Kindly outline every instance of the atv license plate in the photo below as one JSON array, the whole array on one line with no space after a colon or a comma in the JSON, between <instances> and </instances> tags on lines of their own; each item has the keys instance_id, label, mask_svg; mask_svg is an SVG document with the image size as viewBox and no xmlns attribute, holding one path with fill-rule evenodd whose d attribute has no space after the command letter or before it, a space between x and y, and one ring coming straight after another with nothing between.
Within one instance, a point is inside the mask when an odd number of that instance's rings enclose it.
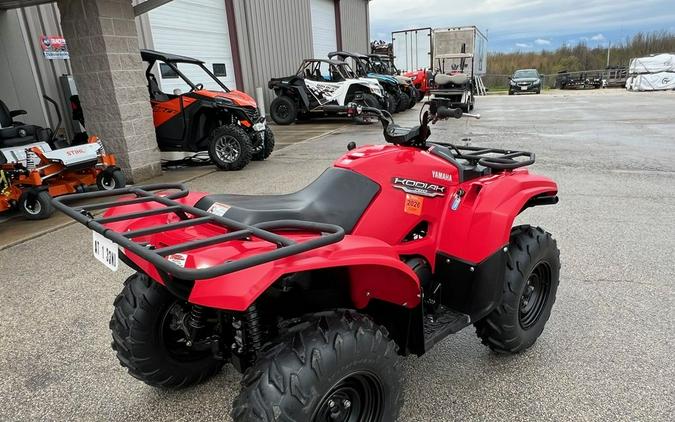
<instances>
[{"instance_id":1,"label":"atv license plate","mask_svg":"<svg viewBox=\"0 0 675 422\"><path fill-rule=\"evenodd\" d=\"M263 131L264 131L266 126L265 127L265 122L260 122L253 125L253 129L258 132Z\"/></svg>"},{"instance_id":2,"label":"atv license plate","mask_svg":"<svg viewBox=\"0 0 675 422\"><path fill-rule=\"evenodd\" d=\"M100 234L96 232L93 232L93 253L96 259L103 263L107 267L113 271L117 271L118 267L118 245Z\"/></svg>"}]
</instances>

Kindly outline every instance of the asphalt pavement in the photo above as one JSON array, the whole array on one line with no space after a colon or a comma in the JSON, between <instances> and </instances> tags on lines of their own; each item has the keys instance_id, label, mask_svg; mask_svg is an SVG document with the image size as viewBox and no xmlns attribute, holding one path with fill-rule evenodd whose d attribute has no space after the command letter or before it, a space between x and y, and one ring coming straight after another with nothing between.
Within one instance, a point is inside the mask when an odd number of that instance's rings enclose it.
<instances>
[{"instance_id":1,"label":"asphalt pavement","mask_svg":"<svg viewBox=\"0 0 675 422\"><path fill-rule=\"evenodd\" d=\"M561 250L562 270L557 302L544 332L532 349L516 356L497 356L482 346L471 328L444 340L425 356L407 358L403 367L406 401L400 421L593 421L598 420L675 421L675 365L673 345L675 329L675 93L626 93L622 89L529 96L492 96L476 99L480 120L465 119L440 123L433 127L432 138L481 145L536 151L537 161L531 170L554 178L560 184L559 205L527 209L517 222L539 225L553 233ZM71 225L0 251L0 420L227 420L232 400L237 395L239 374L227 365L219 376L200 386L176 392L159 391L132 378L119 365L110 346L108 324L114 299L130 269L111 273L91 256L91 235L82 225ZM273 154L269 161L253 163L238 173L211 172L188 183L193 190L254 194L290 192L307 184L344 151L348 142L382 143L379 127L349 125L323 137L295 143ZM415 124L418 109L395 116L401 124Z\"/></svg>"}]
</instances>

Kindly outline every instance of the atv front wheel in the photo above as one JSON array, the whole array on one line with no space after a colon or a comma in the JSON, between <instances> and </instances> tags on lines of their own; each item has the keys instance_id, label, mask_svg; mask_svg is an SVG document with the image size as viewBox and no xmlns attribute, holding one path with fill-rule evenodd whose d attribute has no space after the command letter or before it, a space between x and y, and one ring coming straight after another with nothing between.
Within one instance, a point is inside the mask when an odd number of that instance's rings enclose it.
<instances>
[{"instance_id":1,"label":"atv front wheel","mask_svg":"<svg viewBox=\"0 0 675 422\"><path fill-rule=\"evenodd\" d=\"M293 326L281 338L278 344L269 346L261 355L255 366L247 370L242 381L242 390L233 405L232 417L235 422L258 420L277 420L318 422L331 421L396 421L403 400L399 366L401 359L397 352L397 346L389 337L386 329L376 324L367 316L351 311L336 311L315 314Z\"/></svg>"},{"instance_id":2,"label":"atv front wheel","mask_svg":"<svg viewBox=\"0 0 675 422\"><path fill-rule=\"evenodd\" d=\"M506 274L501 304L483 319L475 322L476 331L483 343L498 353L518 353L530 347L541 334L550 315L556 296L560 272L559 250L551 234L538 227L536 228L526 225L515 227L512 231L508 251Z\"/></svg>"},{"instance_id":3,"label":"atv front wheel","mask_svg":"<svg viewBox=\"0 0 675 422\"><path fill-rule=\"evenodd\" d=\"M126 183L126 179L124 173L119 169L115 169L111 171L103 171L98 174L96 178L96 184L99 190L111 190L125 187Z\"/></svg>"},{"instance_id":4,"label":"atv front wheel","mask_svg":"<svg viewBox=\"0 0 675 422\"><path fill-rule=\"evenodd\" d=\"M288 96L282 95L273 100L270 106L270 114L275 123L282 125L289 125L295 121L298 113L297 106L294 100Z\"/></svg>"},{"instance_id":5,"label":"atv front wheel","mask_svg":"<svg viewBox=\"0 0 675 422\"><path fill-rule=\"evenodd\" d=\"M393 114L397 112L398 106L398 97L396 96L389 95L386 100L386 108L389 113L393 115Z\"/></svg>"},{"instance_id":6,"label":"atv front wheel","mask_svg":"<svg viewBox=\"0 0 675 422\"><path fill-rule=\"evenodd\" d=\"M151 280L144 274L136 273L125 281L123 290L114 301L114 311L110 323L113 338L112 345L122 366L127 368L129 373L136 378L152 386L170 389L178 389L199 383L216 374L222 367L223 361L216 359L210 349L206 349L195 344L188 346L186 335L181 327L189 317L190 306L174 296L163 286ZM210 328L208 319L204 329Z\"/></svg>"},{"instance_id":7,"label":"atv front wheel","mask_svg":"<svg viewBox=\"0 0 675 422\"><path fill-rule=\"evenodd\" d=\"M219 169L226 170L239 170L245 167L251 161L252 151L251 141L249 135L240 127L233 125L226 125L214 129L210 137L208 147L209 157Z\"/></svg>"},{"instance_id":8,"label":"atv front wheel","mask_svg":"<svg viewBox=\"0 0 675 422\"><path fill-rule=\"evenodd\" d=\"M261 161L266 159L270 156L273 151L275 144L275 139L274 135L272 131L269 127L266 127L263 133L264 139L261 136L260 132L255 134L256 140L252 150L252 160L257 161Z\"/></svg>"},{"instance_id":9,"label":"atv front wheel","mask_svg":"<svg viewBox=\"0 0 675 422\"><path fill-rule=\"evenodd\" d=\"M49 193L46 189L43 190L29 189L22 194L19 199L19 208L22 214L26 219L35 220L45 219L51 216L54 212L54 208L51 201L52 199Z\"/></svg>"},{"instance_id":10,"label":"atv front wheel","mask_svg":"<svg viewBox=\"0 0 675 422\"><path fill-rule=\"evenodd\" d=\"M416 89L413 87L411 87L409 97L409 102L408 109L410 109L414 107L417 102L417 97L418 95Z\"/></svg>"}]
</instances>

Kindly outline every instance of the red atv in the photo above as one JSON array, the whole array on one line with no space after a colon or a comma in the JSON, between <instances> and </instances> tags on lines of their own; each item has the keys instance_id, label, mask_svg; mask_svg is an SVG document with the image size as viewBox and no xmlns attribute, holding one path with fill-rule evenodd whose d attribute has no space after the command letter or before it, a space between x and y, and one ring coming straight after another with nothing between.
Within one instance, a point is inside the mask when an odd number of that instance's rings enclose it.
<instances>
[{"instance_id":1,"label":"red atv","mask_svg":"<svg viewBox=\"0 0 675 422\"><path fill-rule=\"evenodd\" d=\"M244 373L240 395L235 399L232 416L235 421L264 420L313 421L395 421L402 403L400 356L421 355L449 335L473 324L483 343L498 353L518 353L530 347L541 334L554 302L559 280L559 250L549 232L527 225L512 227L515 217L529 207L557 203L557 183L545 177L530 174L524 167L534 162L534 153L428 142L428 121L462 115L460 110L439 109L424 113L420 127L406 128L395 125L386 111L349 105L332 111L354 113L361 111L380 116L388 145L370 145L351 149L305 189L286 195L255 196L188 192L184 185L153 185L55 198L55 206L93 231L95 256L114 270L120 260L135 270L116 299L110 326L117 357L130 374L152 386L177 389L207 380L228 362ZM124 195L116 201L91 202L114 195ZM99 217L90 213L107 208Z\"/></svg>"},{"instance_id":2,"label":"red atv","mask_svg":"<svg viewBox=\"0 0 675 422\"><path fill-rule=\"evenodd\" d=\"M404 73L404 76L411 78L413 84L418 92L418 97L420 102L426 95L428 95L431 88L433 77L432 72L424 69L420 69L415 71L409 71Z\"/></svg>"}]
</instances>

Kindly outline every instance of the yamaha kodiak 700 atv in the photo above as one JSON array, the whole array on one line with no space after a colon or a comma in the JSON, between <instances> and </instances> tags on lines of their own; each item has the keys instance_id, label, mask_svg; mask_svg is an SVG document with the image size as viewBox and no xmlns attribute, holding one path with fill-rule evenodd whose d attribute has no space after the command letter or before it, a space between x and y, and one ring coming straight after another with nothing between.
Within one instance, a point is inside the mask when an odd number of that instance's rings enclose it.
<instances>
[{"instance_id":1,"label":"yamaha kodiak 700 atv","mask_svg":"<svg viewBox=\"0 0 675 422\"><path fill-rule=\"evenodd\" d=\"M241 91L231 90L210 71L201 60L188 57L148 50L141 50L142 61L147 62L146 75L153 113L153 118L160 151L177 151L194 152L207 151L211 161L221 170L241 170L252 160L263 160L269 157L274 148L274 135L260 114L255 100ZM170 93L163 92L152 69L159 69L164 82L172 79L181 80L189 88L189 92L184 93L177 89ZM205 89L203 83L192 82L196 76L216 87L217 90Z\"/></svg>"},{"instance_id":2,"label":"yamaha kodiak 700 atv","mask_svg":"<svg viewBox=\"0 0 675 422\"><path fill-rule=\"evenodd\" d=\"M382 108L386 106L386 97L380 85L375 80L359 79L355 75L347 63L335 60L305 59L294 76L279 78L273 78L268 82L268 87L275 91L276 97L270 105L270 115L277 124L285 125L293 123L298 118L310 118L317 115L323 116L330 114L324 106L331 105L338 105L343 106L352 102L368 107Z\"/></svg>"},{"instance_id":3,"label":"yamaha kodiak 700 atv","mask_svg":"<svg viewBox=\"0 0 675 422\"><path fill-rule=\"evenodd\" d=\"M135 270L116 299L110 324L116 356L131 375L155 387L175 389L202 382L230 363L245 374L231 414L234 421L396 421L403 399L400 368L401 356L422 355L447 336L472 325L484 345L499 353L518 353L532 346L541 334L555 300L559 279L559 252L554 239L543 228L513 224L517 215L530 207L556 203L558 187L551 179L530 173L525 167L535 162L533 152L462 146L427 140L431 132L427 121L462 115L461 111L439 108L423 113L420 126L408 128L394 124L389 114L376 108L328 106L333 112L372 113L382 120L387 145L348 146L348 151L306 188L291 194L258 196L189 192L184 185L150 185L55 199L55 206L93 231L98 259L114 269L120 260ZM119 201L91 202L115 195ZM103 215L93 216L90 211L108 209Z\"/></svg>"}]
</instances>

